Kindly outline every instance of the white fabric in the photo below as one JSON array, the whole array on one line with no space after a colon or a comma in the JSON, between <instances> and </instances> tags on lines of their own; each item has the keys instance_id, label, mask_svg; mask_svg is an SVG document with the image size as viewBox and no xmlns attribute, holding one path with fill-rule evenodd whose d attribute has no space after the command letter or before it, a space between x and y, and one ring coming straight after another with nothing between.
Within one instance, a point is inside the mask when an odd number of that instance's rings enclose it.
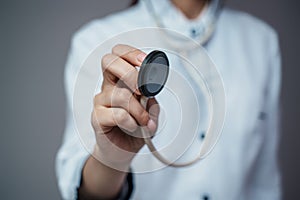
<instances>
[{"instance_id":1,"label":"white fabric","mask_svg":"<svg viewBox=\"0 0 300 200\"><path fill-rule=\"evenodd\" d=\"M210 199L219 199L238 200L243 199L272 200L281 199L280 175L277 162L278 131L279 127L278 112L280 81L280 55L277 35L273 29L263 22L245 13L223 8L216 24L216 29L211 39L205 47L220 72L224 82L226 95L227 109L224 128L221 138L213 151L204 161L190 167L181 169L167 168L150 173L134 174L134 191L131 199L182 199L197 200L202 198L206 195ZM76 199L76 190L80 183L81 170L89 154L83 147L77 135L72 112L72 99L75 79L81 64L90 52L103 41L121 32L143 27L152 27L156 25L152 17L147 13L147 9L143 3L139 3L138 5L119 13L110 15L102 19L93 21L80 29L73 38L65 73L65 81L68 104L66 129L62 145L57 155L56 166L57 176L60 190L64 199ZM166 26L187 35L191 35L191 30L197 28L201 22L201 18L191 21L187 20L168 0L153 0L153 5Z\"/></svg>"}]
</instances>

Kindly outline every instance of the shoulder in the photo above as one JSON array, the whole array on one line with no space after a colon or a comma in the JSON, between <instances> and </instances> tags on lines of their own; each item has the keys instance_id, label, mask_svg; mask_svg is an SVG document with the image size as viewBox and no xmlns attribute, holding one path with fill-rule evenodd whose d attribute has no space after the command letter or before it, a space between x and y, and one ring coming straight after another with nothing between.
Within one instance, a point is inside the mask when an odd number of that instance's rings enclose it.
<instances>
[{"instance_id":1,"label":"shoulder","mask_svg":"<svg viewBox=\"0 0 300 200\"><path fill-rule=\"evenodd\" d=\"M278 38L278 35L274 28L264 21L248 13L241 11L239 11L225 7L221 13L220 20L219 20L221 25L224 28L230 33L237 33L233 35L237 36L238 33L240 37L246 39L246 38L250 39L260 41L262 40L266 42L277 42Z\"/></svg>"},{"instance_id":2,"label":"shoulder","mask_svg":"<svg viewBox=\"0 0 300 200\"><path fill-rule=\"evenodd\" d=\"M234 10L226 7L221 11L217 24L216 35L218 35L218 43L224 44L228 48L235 52L240 52L241 55L242 52L253 60L262 61L266 60L266 58L279 51L279 42L278 35L274 28L259 18L255 17L248 13L241 11Z\"/></svg>"},{"instance_id":3,"label":"shoulder","mask_svg":"<svg viewBox=\"0 0 300 200\"><path fill-rule=\"evenodd\" d=\"M241 27L249 31L252 30L259 33L276 34L276 32L274 28L264 21L246 12L242 11L240 11L225 7L222 12L221 15L224 20L225 24L230 24Z\"/></svg>"},{"instance_id":4,"label":"shoulder","mask_svg":"<svg viewBox=\"0 0 300 200\"><path fill-rule=\"evenodd\" d=\"M140 16L141 10L140 4L115 13L113 13L102 18L93 20L86 24L82 26L79 30L75 32L72 38L72 44L78 44L87 48L95 47L107 39L115 35L128 30L136 28L139 23L139 20L143 20L141 18L136 16Z\"/></svg>"}]
</instances>

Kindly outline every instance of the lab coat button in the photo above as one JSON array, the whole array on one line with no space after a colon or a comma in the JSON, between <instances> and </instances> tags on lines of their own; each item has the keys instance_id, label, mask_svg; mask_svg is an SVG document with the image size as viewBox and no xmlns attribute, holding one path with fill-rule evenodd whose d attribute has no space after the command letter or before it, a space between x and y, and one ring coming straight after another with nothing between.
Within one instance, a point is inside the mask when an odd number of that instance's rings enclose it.
<instances>
[{"instance_id":1,"label":"lab coat button","mask_svg":"<svg viewBox=\"0 0 300 200\"><path fill-rule=\"evenodd\" d=\"M205 136L205 131L204 131L200 133L200 139L203 140L204 140Z\"/></svg>"},{"instance_id":2,"label":"lab coat button","mask_svg":"<svg viewBox=\"0 0 300 200\"><path fill-rule=\"evenodd\" d=\"M202 200L209 200L210 199L208 195L206 194L202 196Z\"/></svg>"},{"instance_id":3,"label":"lab coat button","mask_svg":"<svg viewBox=\"0 0 300 200\"><path fill-rule=\"evenodd\" d=\"M195 38L203 34L204 30L205 29L201 26L196 26L198 27L193 27L190 31L191 37Z\"/></svg>"},{"instance_id":4,"label":"lab coat button","mask_svg":"<svg viewBox=\"0 0 300 200\"><path fill-rule=\"evenodd\" d=\"M198 31L194 28L192 29L191 30L191 35L192 37L196 37L198 35Z\"/></svg>"},{"instance_id":5,"label":"lab coat button","mask_svg":"<svg viewBox=\"0 0 300 200\"><path fill-rule=\"evenodd\" d=\"M261 120L265 120L267 116L268 115L264 112L260 112L259 115L259 119Z\"/></svg>"}]
</instances>

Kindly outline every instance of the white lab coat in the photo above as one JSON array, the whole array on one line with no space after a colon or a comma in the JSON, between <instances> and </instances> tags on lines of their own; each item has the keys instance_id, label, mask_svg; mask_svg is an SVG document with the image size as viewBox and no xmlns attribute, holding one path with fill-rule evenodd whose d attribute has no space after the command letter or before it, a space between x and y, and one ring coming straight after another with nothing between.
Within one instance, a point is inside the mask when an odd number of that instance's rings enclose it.
<instances>
[{"instance_id":1,"label":"white lab coat","mask_svg":"<svg viewBox=\"0 0 300 200\"><path fill-rule=\"evenodd\" d=\"M131 199L187 199L191 200L208 199L216 200L220 199L237 200L244 199L255 200L275 200L281 198L280 175L277 162L278 134L279 123L278 118L278 111L281 69L280 68L280 55L277 34L270 26L248 14L224 8L221 12L217 22L215 32L205 47L208 53L216 65L224 81L227 111L222 135L211 154L202 162L184 169L166 168L154 172L138 174L133 174L134 182L134 188ZM73 37L65 74L65 81L68 104L66 127L62 145L57 155L56 168L59 188L64 199L76 199L76 190L80 184L81 170L86 160L89 155L80 142L73 119L72 100L75 79L81 64L86 58L90 51L105 40L121 32L143 27L157 26L142 1L138 5L123 11L91 22L80 29ZM192 28L201 33L201 18L191 21L187 20L168 0L153 0L154 8L168 27L190 37Z\"/></svg>"}]
</instances>

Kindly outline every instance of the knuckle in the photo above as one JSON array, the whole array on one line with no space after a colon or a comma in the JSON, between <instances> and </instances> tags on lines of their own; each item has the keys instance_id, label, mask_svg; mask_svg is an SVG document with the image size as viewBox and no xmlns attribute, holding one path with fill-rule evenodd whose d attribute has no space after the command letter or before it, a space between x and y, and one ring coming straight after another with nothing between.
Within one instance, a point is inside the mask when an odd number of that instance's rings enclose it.
<instances>
[{"instance_id":1,"label":"knuckle","mask_svg":"<svg viewBox=\"0 0 300 200\"><path fill-rule=\"evenodd\" d=\"M102 112L100 111L101 109L100 108L96 110L94 109L92 112L92 124L95 125L100 125L102 120L101 119L101 115L98 113Z\"/></svg>"},{"instance_id":2,"label":"knuckle","mask_svg":"<svg viewBox=\"0 0 300 200\"><path fill-rule=\"evenodd\" d=\"M133 49L131 52L132 54L136 56L137 55L141 53L144 53L139 49Z\"/></svg>"},{"instance_id":3,"label":"knuckle","mask_svg":"<svg viewBox=\"0 0 300 200\"><path fill-rule=\"evenodd\" d=\"M94 109L92 112L92 124L99 124L98 115L97 117L97 113Z\"/></svg>"},{"instance_id":4,"label":"knuckle","mask_svg":"<svg viewBox=\"0 0 300 200\"><path fill-rule=\"evenodd\" d=\"M122 106L126 105L127 100L128 102L129 96L129 92L124 89L115 89L112 94L112 105L117 106Z\"/></svg>"},{"instance_id":5,"label":"knuckle","mask_svg":"<svg viewBox=\"0 0 300 200\"><path fill-rule=\"evenodd\" d=\"M122 109L120 109L117 113L116 119L117 117L117 123L120 124L124 124L128 119L128 115L126 111Z\"/></svg>"},{"instance_id":6,"label":"knuckle","mask_svg":"<svg viewBox=\"0 0 300 200\"><path fill-rule=\"evenodd\" d=\"M130 99L131 93L126 89L120 89L122 90L118 91L118 95L117 93L119 99L123 102L125 101L126 102Z\"/></svg>"},{"instance_id":7,"label":"knuckle","mask_svg":"<svg viewBox=\"0 0 300 200\"><path fill-rule=\"evenodd\" d=\"M121 77L121 80L125 81L128 87L132 90L136 89L137 87L138 72L135 68L131 68L133 69L128 70L126 74L123 75L123 77Z\"/></svg>"},{"instance_id":8,"label":"knuckle","mask_svg":"<svg viewBox=\"0 0 300 200\"><path fill-rule=\"evenodd\" d=\"M95 95L93 101L94 107L99 107L97 106L101 105L101 101L104 95L102 94L104 93L97 93L99 94Z\"/></svg>"},{"instance_id":9,"label":"knuckle","mask_svg":"<svg viewBox=\"0 0 300 200\"><path fill-rule=\"evenodd\" d=\"M123 47L125 45L120 44L116 44L112 49L112 53L114 54L118 54L116 53L120 50L119 49Z\"/></svg>"},{"instance_id":10,"label":"knuckle","mask_svg":"<svg viewBox=\"0 0 300 200\"><path fill-rule=\"evenodd\" d=\"M129 129L132 133L133 132L137 130L138 126L135 121L132 121L130 124Z\"/></svg>"},{"instance_id":11,"label":"knuckle","mask_svg":"<svg viewBox=\"0 0 300 200\"><path fill-rule=\"evenodd\" d=\"M102 69L104 69L103 72L112 62L114 57L113 55L108 53L109 54L106 54L102 57L101 62Z\"/></svg>"}]
</instances>

